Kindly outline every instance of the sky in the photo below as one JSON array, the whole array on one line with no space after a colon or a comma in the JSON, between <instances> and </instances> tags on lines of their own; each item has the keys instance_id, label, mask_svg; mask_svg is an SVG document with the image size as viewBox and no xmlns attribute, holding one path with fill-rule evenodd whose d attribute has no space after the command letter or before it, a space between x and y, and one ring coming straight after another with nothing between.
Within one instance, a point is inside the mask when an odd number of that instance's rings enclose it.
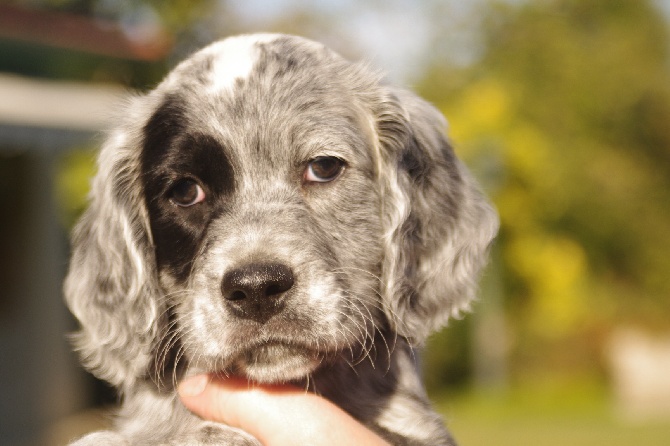
<instances>
[{"instance_id":1,"label":"sky","mask_svg":"<svg viewBox=\"0 0 670 446\"><path fill-rule=\"evenodd\" d=\"M313 30L314 35L305 36L322 41L347 56L356 56L370 61L373 65L387 72L390 78L398 80L410 80L421 72L421 65L435 41L435 25L455 30L449 38L453 47L451 52L452 62L465 64L471 57L469 51L474 45L468 40L473 38L472 33L464 32L462 24L468 14L481 0L460 1L456 0L427 1L405 0L376 0L362 2L353 0L247 0L243 2L227 2L244 21L249 29L263 29L263 25L271 22L282 16L289 16L297 11L308 11L317 15L332 17L328 22L328 29ZM436 21L431 15L437 13L444 17ZM337 46L355 44L355 49Z\"/></svg>"},{"instance_id":2,"label":"sky","mask_svg":"<svg viewBox=\"0 0 670 446\"><path fill-rule=\"evenodd\" d=\"M238 2L227 0L226 4L234 9L248 31L261 31L278 19L303 11L325 18L322 28L311 28L305 37L319 40L347 57L368 60L372 65L385 71L389 79L409 84L421 75L423 66L429 63L442 62L434 58L441 58L450 65L467 65L478 57L478 17L475 11L485 0L268 0L247 0ZM665 15L670 19L670 0L652 0ZM498 0L507 3L519 3L538 0Z\"/></svg>"}]
</instances>

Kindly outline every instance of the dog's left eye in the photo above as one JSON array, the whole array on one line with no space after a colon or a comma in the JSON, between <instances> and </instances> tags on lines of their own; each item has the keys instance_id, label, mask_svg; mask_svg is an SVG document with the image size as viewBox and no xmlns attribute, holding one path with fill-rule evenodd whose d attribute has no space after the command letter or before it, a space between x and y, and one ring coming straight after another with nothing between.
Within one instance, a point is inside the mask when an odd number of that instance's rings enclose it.
<instances>
[{"instance_id":1,"label":"dog's left eye","mask_svg":"<svg viewBox=\"0 0 670 446\"><path fill-rule=\"evenodd\" d=\"M169 195L171 200L177 205L181 207L190 207L205 200L205 194L201 186L195 181L191 179L182 179L175 184L171 189Z\"/></svg>"},{"instance_id":2,"label":"dog's left eye","mask_svg":"<svg viewBox=\"0 0 670 446\"><path fill-rule=\"evenodd\" d=\"M323 183L332 181L338 177L344 169L345 165L344 161L336 157L322 156L323 157L318 157L309 162L304 174L304 180L308 182L316 182Z\"/></svg>"}]
</instances>

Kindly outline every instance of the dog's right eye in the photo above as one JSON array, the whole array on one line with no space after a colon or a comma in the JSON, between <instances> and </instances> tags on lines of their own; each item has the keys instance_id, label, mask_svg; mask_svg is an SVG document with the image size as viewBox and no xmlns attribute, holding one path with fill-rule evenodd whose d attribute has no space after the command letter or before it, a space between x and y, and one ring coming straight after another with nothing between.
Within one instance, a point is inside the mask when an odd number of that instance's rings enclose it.
<instances>
[{"instance_id":1,"label":"dog's right eye","mask_svg":"<svg viewBox=\"0 0 670 446\"><path fill-rule=\"evenodd\" d=\"M184 179L179 181L170 189L169 196L172 202L181 207L190 207L205 200L205 194L201 186L195 181L191 179Z\"/></svg>"}]
</instances>

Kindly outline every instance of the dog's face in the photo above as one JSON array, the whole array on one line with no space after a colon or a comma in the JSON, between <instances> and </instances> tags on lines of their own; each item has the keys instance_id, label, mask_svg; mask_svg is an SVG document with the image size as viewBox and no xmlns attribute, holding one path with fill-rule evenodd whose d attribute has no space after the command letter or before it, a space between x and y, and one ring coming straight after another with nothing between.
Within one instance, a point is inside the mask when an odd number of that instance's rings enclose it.
<instances>
[{"instance_id":1,"label":"dog's face","mask_svg":"<svg viewBox=\"0 0 670 446\"><path fill-rule=\"evenodd\" d=\"M316 48L302 46L300 52L281 41L259 44L256 38L227 42L190 60L164 87L162 102L145 125L141 161L142 181L161 285L175 314L185 353L198 368L231 370L261 381L277 381L305 376L327 357L353 345L364 344L374 322L381 322L377 304L382 247L380 196L374 168L372 115L366 112L354 92L338 81L338 74ZM249 70L225 85L221 80L241 57L248 59Z\"/></svg>"},{"instance_id":2,"label":"dog's face","mask_svg":"<svg viewBox=\"0 0 670 446\"><path fill-rule=\"evenodd\" d=\"M468 305L476 277L497 226L495 215L453 153L443 133L443 119L433 108L410 93L385 86L363 66L352 64L318 44L290 36L256 35L224 40L202 50L178 66L156 90L132 103L125 119L101 151L99 172L93 185L91 206L74 233L74 255L65 289L69 305L83 325L78 344L90 367L113 384L124 386L146 373L151 363L163 364L171 349L199 370L238 373L259 381L284 381L304 377L331 359L366 354L375 332L402 336L417 342Z\"/></svg>"}]
</instances>

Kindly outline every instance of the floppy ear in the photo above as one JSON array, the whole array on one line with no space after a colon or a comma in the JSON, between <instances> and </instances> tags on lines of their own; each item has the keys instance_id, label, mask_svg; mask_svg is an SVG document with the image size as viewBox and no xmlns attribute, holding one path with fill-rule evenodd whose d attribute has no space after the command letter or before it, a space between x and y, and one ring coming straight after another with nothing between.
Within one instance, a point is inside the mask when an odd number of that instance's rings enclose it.
<instances>
[{"instance_id":1,"label":"floppy ear","mask_svg":"<svg viewBox=\"0 0 670 446\"><path fill-rule=\"evenodd\" d=\"M488 248L498 229L498 219L496 213L480 192L475 182L461 162L456 158L445 135L446 121L436 109L410 92L395 90L387 92L377 116L382 200L382 217L385 230L385 245L386 255L383 267L385 305L390 322L395 323L398 333L416 343L423 342L429 333L442 327L450 317L458 316L461 311L468 310L475 293L478 276L487 259Z\"/></svg>"},{"instance_id":2,"label":"floppy ear","mask_svg":"<svg viewBox=\"0 0 670 446\"><path fill-rule=\"evenodd\" d=\"M139 148L130 131L119 131L110 137L102 149L98 162L98 172L92 184L89 207L73 231L72 242L73 251L68 275L63 286L68 306L81 324L81 330L74 335L74 341L84 364L97 376L118 387L130 387L137 377L144 376L152 358L151 351L157 334L158 318L165 316L159 305L153 257L149 254L151 244L145 208L141 196L137 157Z\"/></svg>"}]
</instances>

